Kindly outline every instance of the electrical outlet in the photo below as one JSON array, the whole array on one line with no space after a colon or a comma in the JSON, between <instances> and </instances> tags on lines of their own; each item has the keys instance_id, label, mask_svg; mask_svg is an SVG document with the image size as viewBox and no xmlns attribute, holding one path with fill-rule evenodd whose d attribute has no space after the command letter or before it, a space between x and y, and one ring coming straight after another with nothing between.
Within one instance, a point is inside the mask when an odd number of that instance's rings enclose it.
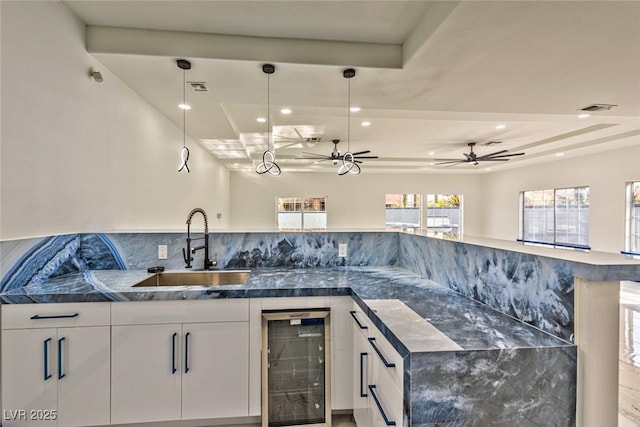
<instances>
[{"instance_id":1,"label":"electrical outlet","mask_svg":"<svg viewBox=\"0 0 640 427\"><path fill-rule=\"evenodd\" d=\"M167 259L168 257L168 246L166 245L158 245L158 259Z\"/></svg>"},{"instance_id":2,"label":"electrical outlet","mask_svg":"<svg viewBox=\"0 0 640 427\"><path fill-rule=\"evenodd\" d=\"M338 256L341 257L347 257L347 244L345 243L340 243L338 249Z\"/></svg>"}]
</instances>

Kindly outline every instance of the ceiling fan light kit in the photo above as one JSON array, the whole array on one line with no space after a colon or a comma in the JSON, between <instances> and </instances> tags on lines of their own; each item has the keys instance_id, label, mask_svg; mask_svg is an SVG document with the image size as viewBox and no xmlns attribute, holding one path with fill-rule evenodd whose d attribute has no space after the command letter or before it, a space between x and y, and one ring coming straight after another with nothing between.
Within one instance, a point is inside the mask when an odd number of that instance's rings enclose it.
<instances>
[{"instance_id":1,"label":"ceiling fan light kit","mask_svg":"<svg viewBox=\"0 0 640 427\"><path fill-rule=\"evenodd\" d=\"M275 72L275 66L272 64L263 64L262 69L267 76L267 114L266 118L267 126L267 150L263 151L262 162L256 166L256 172L259 174L265 174L267 173L274 176L277 176L281 174L281 170L275 161L275 142L273 145L273 151L270 150L272 135L270 124L270 75Z\"/></svg>"}]
</instances>

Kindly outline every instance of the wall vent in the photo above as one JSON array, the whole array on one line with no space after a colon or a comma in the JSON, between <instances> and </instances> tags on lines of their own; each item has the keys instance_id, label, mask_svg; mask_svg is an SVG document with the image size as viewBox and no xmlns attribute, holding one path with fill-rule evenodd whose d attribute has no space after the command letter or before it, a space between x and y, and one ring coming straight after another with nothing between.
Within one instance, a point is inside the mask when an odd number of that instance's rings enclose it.
<instances>
[{"instance_id":1,"label":"wall vent","mask_svg":"<svg viewBox=\"0 0 640 427\"><path fill-rule=\"evenodd\" d=\"M614 104L592 104L583 108L579 109L579 111L587 111L591 112L598 111L606 111L610 110L614 107L618 106Z\"/></svg>"},{"instance_id":2,"label":"wall vent","mask_svg":"<svg viewBox=\"0 0 640 427\"><path fill-rule=\"evenodd\" d=\"M206 82L196 82L190 81L186 83L188 83L194 92L208 92L208 89L206 85Z\"/></svg>"}]
</instances>

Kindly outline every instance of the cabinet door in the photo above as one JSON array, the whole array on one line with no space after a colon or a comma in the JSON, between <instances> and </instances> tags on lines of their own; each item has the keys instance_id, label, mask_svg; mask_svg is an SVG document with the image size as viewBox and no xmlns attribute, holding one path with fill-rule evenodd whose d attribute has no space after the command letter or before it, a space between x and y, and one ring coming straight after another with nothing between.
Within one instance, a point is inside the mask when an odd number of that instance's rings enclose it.
<instances>
[{"instance_id":1,"label":"cabinet door","mask_svg":"<svg viewBox=\"0 0 640 427\"><path fill-rule=\"evenodd\" d=\"M249 322L221 322L217 323L183 324L183 352L184 360L181 366L182 376L182 419L195 419L248 416L249 407Z\"/></svg>"},{"instance_id":2,"label":"cabinet door","mask_svg":"<svg viewBox=\"0 0 640 427\"><path fill-rule=\"evenodd\" d=\"M58 381L58 425L67 427L101 425L110 424L110 328L106 326L93 327L59 328L56 344L56 372L55 377Z\"/></svg>"},{"instance_id":3,"label":"cabinet door","mask_svg":"<svg viewBox=\"0 0 640 427\"><path fill-rule=\"evenodd\" d=\"M356 423L359 427L370 427L371 423L371 409L369 405L369 395L368 386L370 382L372 356L369 350L367 339L368 335L369 327L364 321L364 314L358 310L353 313L355 315L353 327L353 384L352 388L353 394L353 412Z\"/></svg>"},{"instance_id":4,"label":"cabinet door","mask_svg":"<svg viewBox=\"0 0 640 427\"><path fill-rule=\"evenodd\" d=\"M331 297L331 319L330 321L331 329L331 397L333 410L349 410L353 409L352 375L354 367L357 368L357 365L353 365L353 329L352 325L353 321L349 313L353 306L353 299L349 296L342 296L340 297Z\"/></svg>"},{"instance_id":5,"label":"cabinet door","mask_svg":"<svg viewBox=\"0 0 640 427\"><path fill-rule=\"evenodd\" d=\"M150 325L113 326L112 331L111 374L111 424L175 420L181 419L181 325L170 324L164 325Z\"/></svg>"},{"instance_id":6,"label":"cabinet door","mask_svg":"<svg viewBox=\"0 0 640 427\"><path fill-rule=\"evenodd\" d=\"M56 414L57 408L57 389L58 385L55 359L57 337L55 328L43 329L2 330L2 368L3 426L9 427L16 426L37 426L41 427L56 426L55 414L50 420L43 419L46 412Z\"/></svg>"}]
</instances>

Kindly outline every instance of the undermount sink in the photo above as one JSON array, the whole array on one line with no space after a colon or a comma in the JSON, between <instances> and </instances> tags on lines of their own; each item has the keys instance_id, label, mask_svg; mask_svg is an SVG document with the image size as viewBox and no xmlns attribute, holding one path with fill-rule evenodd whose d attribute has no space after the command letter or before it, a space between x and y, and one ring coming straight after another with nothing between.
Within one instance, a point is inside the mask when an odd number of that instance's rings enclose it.
<instances>
[{"instance_id":1,"label":"undermount sink","mask_svg":"<svg viewBox=\"0 0 640 427\"><path fill-rule=\"evenodd\" d=\"M135 287L147 287L170 286L205 286L228 285L245 285L250 274L250 270L219 270L217 271L169 272L157 273L132 286Z\"/></svg>"}]
</instances>

